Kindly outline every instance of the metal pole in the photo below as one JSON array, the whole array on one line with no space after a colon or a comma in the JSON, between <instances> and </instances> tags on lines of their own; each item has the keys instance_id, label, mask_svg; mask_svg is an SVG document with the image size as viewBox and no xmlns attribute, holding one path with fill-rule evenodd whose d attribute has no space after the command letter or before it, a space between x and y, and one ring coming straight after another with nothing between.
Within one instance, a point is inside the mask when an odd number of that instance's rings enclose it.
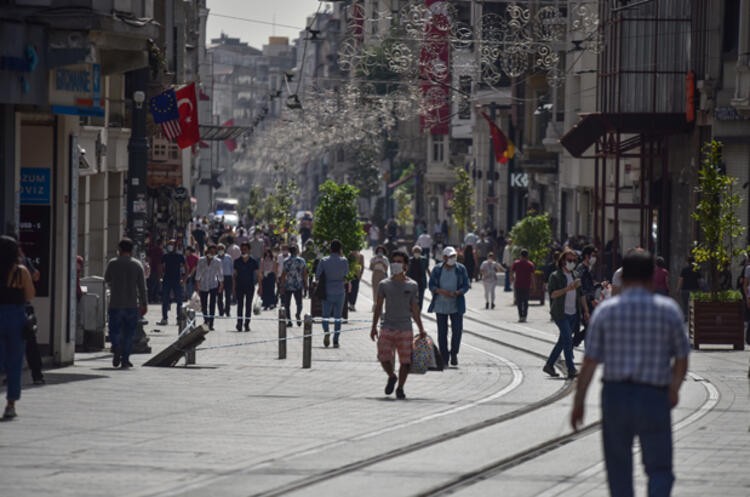
<instances>
[{"instance_id":1,"label":"metal pole","mask_svg":"<svg viewBox=\"0 0 750 497\"><path fill-rule=\"evenodd\" d=\"M146 125L146 102L136 103L132 95L137 91L148 93L149 67L127 72L129 96L132 100L132 133L128 145L129 160L127 178L127 234L135 242L137 254L141 254L145 242L147 213L146 209L148 145Z\"/></svg>"},{"instance_id":2,"label":"metal pole","mask_svg":"<svg viewBox=\"0 0 750 497\"><path fill-rule=\"evenodd\" d=\"M288 317L286 311L286 310L283 306L279 308L279 313L278 335L279 339L278 346L278 358L281 360L286 359L287 353L287 321Z\"/></svg>"},{"instance_id":3,"label":"metal pole","mask_svg":"<svg viewBox=\"0 0 750 497\"><path fill-rule=\"evenodd\" d=\"M494 148L492 142L492 135L490 132L490 137L488 173L487 177L488 185L487 195L488 199L487 204L487 224L490 230L495 229L495 211L496 207L495 192L495 166L497 158L495 157ZM489 106L490 114L490 119L494 125L496 119L497 105L495 102L491 102Z\"/></svg>"},{"instance_id":4,"label":"metal pole","mask_svg":"<svg viewBox=\"0 0 750 497\"><path fill-rule=\"evenodd\" d=\"M312 316L307 314L304 316L303 347L303 362L302 367L305 369L309 369L311 366L312 338Z\"/></svg>"}]
</instances>

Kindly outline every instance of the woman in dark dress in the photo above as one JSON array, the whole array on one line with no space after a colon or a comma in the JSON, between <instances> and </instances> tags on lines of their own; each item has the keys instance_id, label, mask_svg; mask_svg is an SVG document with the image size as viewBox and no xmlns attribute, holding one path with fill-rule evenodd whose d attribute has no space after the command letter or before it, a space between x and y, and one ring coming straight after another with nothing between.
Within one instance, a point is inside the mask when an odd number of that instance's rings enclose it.
<instances>
[{"instance_id":1,"label":"woman in dark dress","mask_svg":"<svg viewBox=\"0 0 750 497\"><path fill-rule=\"evenodd\" d=\"M276 285L277 263L276 259L270 249L266 249L262 258L260 266L263 275L261 291L261 298L263 310L273 309L276 305Z\"/></svg>"},{"instance_id":2,"label":"woman in dark dress","mask_svg":"<svg viewBox=\"0 0 750 497\"><path fill-rule=\"evenodd\" d=\"M469 281L473 281L475 279L476 271L476 262L473 245L468 245L463 249L464 260L463 264L464 264L467 270L469 277Z\"/></svg>"}]
</instances>

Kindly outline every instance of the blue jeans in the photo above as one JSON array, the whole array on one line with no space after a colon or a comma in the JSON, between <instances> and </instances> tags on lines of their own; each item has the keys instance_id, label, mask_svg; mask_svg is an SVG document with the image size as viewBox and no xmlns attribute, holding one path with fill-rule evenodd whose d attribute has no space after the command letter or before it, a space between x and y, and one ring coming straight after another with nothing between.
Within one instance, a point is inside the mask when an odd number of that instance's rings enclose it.
<instances>
[{"instance_id":1,"label":"blue jeans","mask_svg":"<svg viewBox=\"0 0 750 497\"><path fill-rule=\"evenodd\" d=\"M459 352L462 334L462 321L463 315L459 312L447 314L436 313L438 332L438 346L444 362L447 366L450 357L456 357ZM447 343L448 327L448 320L449 316L451 323L451 347L449 351Z\"/></svg>"},{"instance_id":2,"label":"blue jeans","mask_svg":"<svg viewBox=\"0 0 750 497\"><path fill-rule=\"evenodd\" d=\"M621 382L605 382L602 391L602 429L604 452L611 497L634 497L632 448L634 437L639 437L645 471L648 476L648 497L669 497L673 485L671 415L668 389L640 384Z\"/></svg>"},{"instance_id":3,"label":"blue jeans","mask_svg":"<svg viewBox=\"0 0 750 497\"><path fill-rule=\"evenodd\" d=\"M578 321L577 315L570 315L566 314L562 320L556 320L555 322L559 330L559 334L558 339L546 363L547 366L553 367L559 357L561 352L563 353L569 374L575 374L576 370L573 357L572 336Z\"/></svg>"},{"instance_id":4,"label":"blue jeans","mask_svg":"<svg viewBox=\"0 0 750 497\"><path fill-rule=\"evenodd\" d=\"M171 296L174 295L174 299L177 304L177 317L179 318L180 313L183 301L183 297L182 286L179 280L175 281L169 281L165 279L162 282L162 316L165 321L168 319L168 314L171 308Z\"/></svg>"},{"instance_id":5,"label":"blue jeans","mask_svg":"<svg viewBox=\"0 0 750 497\"><path fill-rule=\"evenodd\" d=\"M334 333L333 342L334 344L338 343L341 327L341 320L345 298L345 293L340 295L327 295L325 300L322 303L322 316L323 320L322 324L324 332L327 334L329 331L329 326L327 318L332 317L335 319L334 326Z\"/></svg>"},{"instance_id":6,"label":"blue jeans","mask_svg":"<svg viewBox=\"0 0 750 497\"><path fill-rule=\"evenodd\" d=\"M24 353L25 347L22 332L26 317L23 305L0 305L0 370L4 370L7 378L7 400L12 401L20 399L21 393L21 381Z\"/></svg>"},{"instance_id":7,"label":"blue jeans","mask_svg":"<svg viewBox=\"0 0 750 497\"><path fill-rule=\"evenodd\" d=\"M117 309L110 308L108 313L109 319L109 335L113 353L115 355L119 354L124 362L128 360L132 350L134 338L139 319L139 313L137 308Z\"/></svg>"}]
</instances>

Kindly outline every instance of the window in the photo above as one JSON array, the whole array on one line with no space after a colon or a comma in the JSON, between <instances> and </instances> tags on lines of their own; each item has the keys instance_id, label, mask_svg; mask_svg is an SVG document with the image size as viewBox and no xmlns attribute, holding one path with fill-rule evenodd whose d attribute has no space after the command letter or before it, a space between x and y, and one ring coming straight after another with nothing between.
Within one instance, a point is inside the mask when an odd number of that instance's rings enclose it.
<instances>
[{"instance_id":1,"label":"window","mask_svg":"<svg viewBox=\"0 0 750 497\"><path fill-rule=\"evenodd\" d=\"M379 8L380 8L378 0L372 0L372 4L371 27L371 34L375 36L378 32L380 19L379 18Z\"/></svg>"},{"instance_id":2,"label":"window","mask_svg":"<svg viewBox=\"0 0 750 497\"><path fill-rule=\"evenodd\" d=\"M471 76L459 76L459 88L460 90L458 106L458 118L464 120L471 120L471 110L472 80Z\"/></svg>"},{"instance_id":3,"label":"window","mask_svg":"<svg viewBox=\"0 0 750 497\"><path fill-rule=\"evenodd\" d=\"M432 135L432 162L444 162L444 153L445 135Z\"/></svg>"}]
</instances>

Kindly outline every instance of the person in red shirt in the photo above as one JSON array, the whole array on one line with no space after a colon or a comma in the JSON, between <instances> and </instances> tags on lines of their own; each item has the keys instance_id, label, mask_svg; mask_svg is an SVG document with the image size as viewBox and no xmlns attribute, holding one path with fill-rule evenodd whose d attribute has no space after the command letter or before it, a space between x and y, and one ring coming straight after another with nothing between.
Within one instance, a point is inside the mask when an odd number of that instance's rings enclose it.
<instances>
[{"instance_id":1,"label":"person in red shirt","mask_svg":"<svg viewBox=\"0 0 750 497\"><path fill-rule=\"evenodd\" d=\"M665 261L663 257L657 257L656 260L655 269L653 277L653 285L655 293L667 296L669 296L669 273L666 267Z\"/></svg>"},{"instance_id":2,"label":"person in red shirt","mask_svg":"<svg viewBox=\"0 0 750 497\"><path fill-rule=\"evenodd\" d=\"M520 253L520 258L515 261L511 268L511 279L515 292L515 298L519 316L519 322L526 322L528 311L528 302L535 266L528 258L528 249L522 249Z\"/></svg>"}]
</instances>

